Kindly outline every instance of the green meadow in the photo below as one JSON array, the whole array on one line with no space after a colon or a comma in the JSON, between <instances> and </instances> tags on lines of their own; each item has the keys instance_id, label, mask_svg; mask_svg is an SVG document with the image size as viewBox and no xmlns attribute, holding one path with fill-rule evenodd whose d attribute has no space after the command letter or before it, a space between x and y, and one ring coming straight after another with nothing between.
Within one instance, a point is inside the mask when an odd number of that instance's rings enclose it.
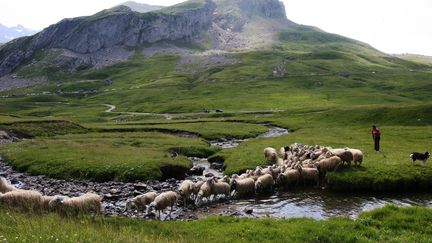
<instances>
[{"instance_id":1,"label":"green meadow","mask_svg":"<svg viewBox=\"0 0 432 243\"><path fill-rule=\"evenodd\" d=\"M0 216L1 222L0 226L0 240L8 242L144 242L266 242L420 242L429 242L432 235L431 221L432 215L432 209L416 207L399 208L395 206L387 206L383 208L360 214L357 219L341 218L333 218L321 221L316 221L308 218L283 220L267 219L245 219L229 217L215 217L189 222L178 222L145 221L138 219L116 218L92 218L88 217L68 218L62 218L54 214L42 215L1 211Z\"/></svg>"}]
</instances>

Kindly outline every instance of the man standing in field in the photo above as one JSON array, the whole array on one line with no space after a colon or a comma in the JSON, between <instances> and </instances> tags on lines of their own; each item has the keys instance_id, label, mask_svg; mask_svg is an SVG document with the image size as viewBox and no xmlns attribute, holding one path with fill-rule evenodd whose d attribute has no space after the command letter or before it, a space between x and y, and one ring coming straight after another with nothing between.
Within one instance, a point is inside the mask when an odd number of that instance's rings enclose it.
<instances>
[{"instance_id":1,"label":"man standing in field","mask_svg":"<svg viewBox=\"0 0 432 243\"><path fill-rule=\"evenodd\" d=\"M374 145L375 151L379 152L380 150L380 138L381 134L379 129L374 125L372 127L372 132L371 130L372 137L374 141Z\"/></svg>"}]
</instances>

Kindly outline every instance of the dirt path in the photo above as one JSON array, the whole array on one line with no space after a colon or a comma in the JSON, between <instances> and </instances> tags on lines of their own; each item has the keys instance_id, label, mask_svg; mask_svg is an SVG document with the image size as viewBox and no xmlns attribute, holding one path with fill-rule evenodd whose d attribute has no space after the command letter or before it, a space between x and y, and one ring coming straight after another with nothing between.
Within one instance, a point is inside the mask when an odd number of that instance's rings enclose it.
<instances>
[{"instance_id":1,"label":"dirt path","mask_svg":"<svg viewBox=\"0 0 432 243\"><path fill-rule=\"evenodd\" d=\"M114 111L117 107L114 105L108 104L104 104L108 109L104 111L107 113L126 114L129 115L150 115L161 116L168 120L171 120L172 118L172 116L168 114L149 113L137 112L120 112Z\"/></svg>"}]
</instances>

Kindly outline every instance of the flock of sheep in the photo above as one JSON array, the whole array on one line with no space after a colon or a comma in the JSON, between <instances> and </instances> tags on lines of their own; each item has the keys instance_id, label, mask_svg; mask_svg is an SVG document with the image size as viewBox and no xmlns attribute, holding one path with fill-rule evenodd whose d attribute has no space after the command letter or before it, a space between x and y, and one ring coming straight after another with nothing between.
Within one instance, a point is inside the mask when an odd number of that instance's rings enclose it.
<instances>
[{"instance_id":1,"label":"flock of sheep","mask_svg":"<svg viewBox=\"0 0 432 243\"><path fill-rule=\"evenodd\" d=\"M339 149L333 149L328 147L293 144L294 145L280 148L279 155L273 147L264 149L264 158L274 164L265 168L258 167L254 170L248 170L240 175L225 176L221 178L211 178L205 181L197 181L185 180L180 184L177 192L169 191L160 193L150 192L135 197L127 201L125 210L133 209L146 210L147 215L153 210L158 211L160 219L160 212L169 207L171 208L168 217L180 198L183 202L183 206L192 201L197 207L201 206L205 198L209 202L221 194L226 198L252 197L256 195L271 193L275 187L286 188L294 186L300 183L318 185L327 172L335 170L344 163L351 165L352 161L358 166L363 162L363 154L360 150L347 148ZM72 215L82 213L93 213L98 214L102 212L102 199L98 194L88 193L78 197L54 196L45 196L36 191L18 189L7 182L5 178L0 177L0 206L21 208L31 210L41 211L45 210L58 212L63 215Z\"/></svg>"},{"instance_id":2,"label":"flock of sheep","mask_svg":"<svg viewBox=\"0 0 432 243\"><path fill-rule=\"evenodd\" d=\"M171 207L170 214L179 199L181 199L185 208L188 202L193 202L196 206L200 207L205 199L209 202L221 194L226 198L231 198L252 197L256 195L271 193L275 187L286 188L297 185L302 182L304 185L309 184L319 185L320 180L325 177L325 174L330 171L334 171L345 162L350 166L353 161L356 166L360 166L363 160L363 154L361 150L348 148L334 149L329 147L315 146L311 146L300 144L294 144L288 147L282 147L278 155L277 151L273 148L268 148L264 149L264 155L265 159L274 163L273 165L265 168L258 167L254 170L248 170L244 173L240 175L235 174L230 177L225 175L223 178L211 178L206 181L198 181L184 180L180 185L177 192L171 191L162 193L158 195L154 192L150 192L136 197L128 201L126 208L128 209L135 208L139 210L145 210L147 207L147 215L153 209L157 210L160 218L160 212L168 207Z\"/></svg>"}]
</instances>

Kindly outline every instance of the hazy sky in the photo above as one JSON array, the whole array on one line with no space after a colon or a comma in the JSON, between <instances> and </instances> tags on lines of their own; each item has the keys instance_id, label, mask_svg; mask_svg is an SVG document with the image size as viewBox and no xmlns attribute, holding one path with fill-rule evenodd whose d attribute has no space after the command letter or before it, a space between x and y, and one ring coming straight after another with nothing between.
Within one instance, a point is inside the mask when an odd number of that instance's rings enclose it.
<instances>
[{"instance_id":1,"label":"hazy sky","mask_svg":"<svg viewBox=\"0 0 432 243\"><path fill-rule=\"evenodd\" d=\"M387 53L414 53L428 55L432 55L432 0L283 0L286 7L288 18L298 23L316 26L326 31L339 34L366 42ZM67 17L73 17L91 14L118 4L126 0L0 0L0 23L9 26L20 24L33 29L42 29ZM140 2L157 5L170 5L181 2L183 0L135 0Z\"/></svg>"}]
</instances>

